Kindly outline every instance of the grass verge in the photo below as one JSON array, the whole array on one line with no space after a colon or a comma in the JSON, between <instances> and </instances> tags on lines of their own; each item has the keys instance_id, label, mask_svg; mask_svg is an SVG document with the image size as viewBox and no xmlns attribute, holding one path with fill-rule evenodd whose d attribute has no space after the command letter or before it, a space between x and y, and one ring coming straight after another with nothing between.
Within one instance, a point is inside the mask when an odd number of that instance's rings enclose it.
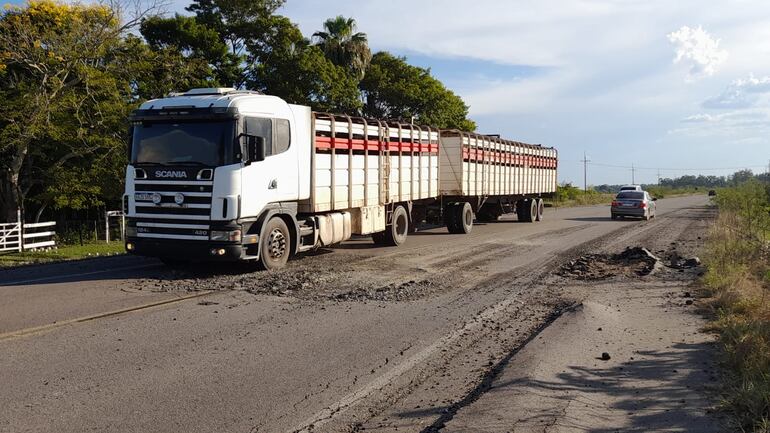
<instances>
[{"instance_id":1,"label":"grass verge","mask_svg":"<svg viewBox=\"0 0 770 433\"><path fill-rule=\"evenodd\" d=\"M770 187L754 180L737 187L721 190L714 200L719 208L719 217L709 235L704 259L707 269L702 281L708 297L708 305L715 315L708 328L717 333L721 349L725 380L722 398L722 407L730 416L735 431L759 433L770 433L770 242Z\"/></svg>"},{"instance_id":2,"label":"grass verge","mask_svg":"<svg viewBox=\"0 0 770 433\"><path fill-rule=\"evenodd\" d=\"M102 256L107 256L125 253L123 241L116 242L97 242L87 243L83 245L65 245L51 250L31 251L19 253L8 253L0 255L0 268L17 266L36 263L41 263L81 259Z\"/></svg>"}]
</instances>

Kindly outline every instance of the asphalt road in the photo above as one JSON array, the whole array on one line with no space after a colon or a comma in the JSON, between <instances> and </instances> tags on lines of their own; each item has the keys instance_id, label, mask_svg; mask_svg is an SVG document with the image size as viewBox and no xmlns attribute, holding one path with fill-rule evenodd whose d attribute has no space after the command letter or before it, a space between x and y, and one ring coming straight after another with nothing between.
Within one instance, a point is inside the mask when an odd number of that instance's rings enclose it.
<instances>
[{"instance_id":1,"label":"asphalt road","mask_svg":"<svg viewBox=\"0 0 770 433\"><path fill-rule=\"evenodd\" d=\"M485 378L492 366L556 317L566 306L554 289L540 283L563 262L584 251L662 228L685 209L707 205L706 196L658 200L658 216L654 221L610 220L608 206L547 210L545 222L529 224L507 220L475 226L471 235L452 235L440 228L417 232L400 248L379 248L362 238L294 261L281 273L256 272L248 266L170 271L152 259L118 257L0 271L0 432L177 432L354 431L387 413L402 420L399 431L420 431L436 420L438 408L463 399ZM393 411L408 402L410 410Z\"/></svg>"}]
</instances>

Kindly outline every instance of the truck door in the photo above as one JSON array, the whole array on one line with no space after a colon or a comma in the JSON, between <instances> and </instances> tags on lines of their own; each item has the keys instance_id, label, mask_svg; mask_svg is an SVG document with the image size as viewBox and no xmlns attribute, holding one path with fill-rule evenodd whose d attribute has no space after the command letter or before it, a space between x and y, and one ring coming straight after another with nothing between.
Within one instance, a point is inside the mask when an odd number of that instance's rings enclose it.
<instances>
[{"instance_id":1,"label":"truck door","mask_svg":"<svg viewBox=\"0 0 770 433\"><path fill-rule=\"evenodd\" d=\"M265 137L265 161L255 162L243 170L242 184L243 188L242 207L242 216L255 216L269 203L285 201L295 201L298 197L298 181L296 149L292 147L291 142L290 121L286 119L276 119L253 117L246 117L244 127L247 134Z\"/></svg>"}]
</instances>

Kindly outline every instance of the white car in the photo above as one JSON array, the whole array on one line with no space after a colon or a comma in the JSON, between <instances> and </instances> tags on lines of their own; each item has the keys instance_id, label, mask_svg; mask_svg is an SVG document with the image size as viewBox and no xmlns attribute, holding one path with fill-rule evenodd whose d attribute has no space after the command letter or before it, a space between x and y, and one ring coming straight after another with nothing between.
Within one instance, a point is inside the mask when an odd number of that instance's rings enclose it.
<instances>
[{"instance_id":1,"label":"white car","mask_svg":"<svg viewBox=\"0 0 770 433\"><path fill-rule=\"evenodd\" d=\"M625 185L620 188L619 192L626 191L643 191L642 187L639 185Z\"/></svg>"}]
</instances>

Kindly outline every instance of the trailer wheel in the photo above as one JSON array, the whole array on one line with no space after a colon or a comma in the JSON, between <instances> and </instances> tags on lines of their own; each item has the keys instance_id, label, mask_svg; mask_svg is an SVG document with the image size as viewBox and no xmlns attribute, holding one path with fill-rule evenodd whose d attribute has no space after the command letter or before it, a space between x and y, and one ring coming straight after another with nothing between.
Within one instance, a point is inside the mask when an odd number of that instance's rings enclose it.
<instances>
[{"instance_id":1,"label":"trailer wheel","mask_svg":"<svg viewBox=\"0 0 770 433\"><path fill-rule=\"evenodd\" d=\"M385 240L387 245L394 246L402 245L406 241L409 230L409 218L406 209L402 206L399 205L394 209L391 220L392 220L391 225L386 228L385 235Z\"/></svg>"},{"instance_id":2,"label":"trailer wheel","mask_svg":"<svg viewBox=\"0 0 770 433\"><path fill-rule=\"evenodd\" d=\"M474 214L470 203L466 202L462 202L460 203L456 203L451 209L451 213L454 214L453 219L454 224L449 229L450 233L461 234L467 234L472 231Z\"/></svg>"},{"instance_id":3,"label":"trailer wheel","mask_svg":"<svg viewBox=\"0 0 770 433\"><path fill-rule=\"evenodd\" d=\"M536 205L537 209L536 214L536 221L542 221L544 216L544 211L545 205L543 199L539 199L535 200L537 204Z\"/></svg>"},{"instance_id":4,"label":"trailer wheel","mask_svg":"<svg viewBox=\"0 0 770 433\"><path fill-rule=\"evenodd\" d=\"M263 231L264 235L260 240L261 245L259 262L262 267L267 270L279 269L286 264L290 255L291 235L287 226L281 217L274 217L268 221Z\"/></svg>"}]
</instances>

